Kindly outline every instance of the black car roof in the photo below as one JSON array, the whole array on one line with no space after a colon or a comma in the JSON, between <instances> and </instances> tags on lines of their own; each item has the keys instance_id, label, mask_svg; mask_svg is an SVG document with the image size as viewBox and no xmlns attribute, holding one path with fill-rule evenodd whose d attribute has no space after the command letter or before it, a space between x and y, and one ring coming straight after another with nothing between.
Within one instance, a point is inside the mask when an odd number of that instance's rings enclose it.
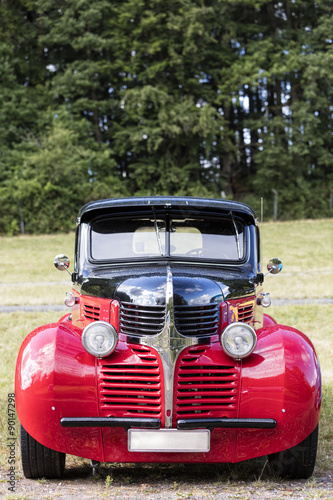
<instances>
[{"instance_id":1,"label":"black car roof","mask_svg":"<svg viewBox=\"0 0 333 500\"><path fill-rule=\"evenodd\" d=\"M183 207L200 209L207 209L220 211L228 213L232 212L242 214L251 218L256 224L257 216L253 209L247 205L239 202L221 199L202 198L190 197L158 196L152 196L150 197L138 197L124 198L104 199L88 203L81 208L78 218L78 222L87 221L99 215L117 212L117 209L122 209L140 207L142 208L151 206L168 208L175 207Z\"/></svg>"}]
</instances>

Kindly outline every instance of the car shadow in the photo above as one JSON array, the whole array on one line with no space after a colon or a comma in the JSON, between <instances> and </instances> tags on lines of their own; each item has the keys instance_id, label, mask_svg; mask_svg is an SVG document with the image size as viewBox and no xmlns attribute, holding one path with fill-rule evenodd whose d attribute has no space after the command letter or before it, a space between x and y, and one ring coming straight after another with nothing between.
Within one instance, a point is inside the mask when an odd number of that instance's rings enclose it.
<instances>
[{"instance_id":1,"label":"car shadow","mask_svg":"<svg viewBox=\"0 0 333 500\"><path fill-rule=\"evenodd\" d=\"M224 463L222 464L193 464L189 463L185 464L180 463L176 464L160 463L102 463L96 469L94 474L89 461L79 465L71 464L66 467L62 480L93 479L97 482L111 480L118 484L141 484L147 482L152 485L164 481L171 483L185 482L198 484L198 482L205 483L233 481L241 480L246 481L264 480L269 477L266 456L259 459L255 459L235 464Z\"/></svg>"}]
</instances>

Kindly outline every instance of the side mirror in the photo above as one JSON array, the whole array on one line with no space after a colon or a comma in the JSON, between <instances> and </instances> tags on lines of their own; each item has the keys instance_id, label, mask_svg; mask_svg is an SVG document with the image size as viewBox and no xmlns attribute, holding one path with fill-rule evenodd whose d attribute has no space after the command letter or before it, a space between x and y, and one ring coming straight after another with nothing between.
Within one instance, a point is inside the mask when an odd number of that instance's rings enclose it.
<instances>
[{"instance_id":1,"label":"side mirror","mask_svg":"<svg viewBox=\"0 0 333 500\"><path fill-rule=\"evenodd\" d=\"M277 274L281 272L283 268L283 266L282 261L278 258L273 258L268 262L267 267L268 273L273 274Z\"/></svg>"},{"instance_id":2,"label":"side mirror","mask_svg":"<svg viewBox=\"0 0 333 500\"><path fill-rule=\"evenodd\" d=\"M62 254L58 254L54 259L54 265L58 270L63 271L65 270L71 275L70 271L68 269L70 264L70 260L69 259L66 255Z\"/></svg>"}]
</instances>

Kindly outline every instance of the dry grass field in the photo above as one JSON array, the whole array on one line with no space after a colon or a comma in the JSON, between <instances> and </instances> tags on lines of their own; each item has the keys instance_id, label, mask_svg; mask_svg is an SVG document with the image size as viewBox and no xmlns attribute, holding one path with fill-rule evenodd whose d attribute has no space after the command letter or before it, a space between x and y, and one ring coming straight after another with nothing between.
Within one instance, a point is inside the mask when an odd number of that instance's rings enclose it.
<instances>
[{"instance_id":1,"label":"dry grass field","mask_svg":"<svg viewBox=\"0 0 333 500\"><path fill-rule=\"evenodd\" d=\"M66 474L61 481L50 480L30 481L23 478L19 462L20 457L18 443L16 447L16 492L9 491L7 482L8 466L8 419L7 415L8 395L14 391L14 373L17 352L24 337L36 326L56 320L61 313L52 311L4 312L0 313L0 396L1 400L0 415L1 451L0 472L0 496L6 500L43 499L55 498L59 500L78 497L84 500L101 498L166 499L188 498L193 499L247 499L318 498L333 499L333 338L332 333L333 313L333 273L333 220L266 223L261 226L263 257L263 267L271 257L281 257L285 268L279 276L267 276L265 283L265 291L270 291L273 304L269 311L280 323L292 325L308 335L317 349L323 374L323 400L318 457L314 476L308 481L286 482L272 479L267 475L264 460L237 465L205 466L106 464L99 475L92 477L88 460L68 457ZM67 273L58 273L53 266L53 258L58 253L65 253L73 259L74 234L0 238L1 275L0 280L0 306L43 305L62 305L65 292L70 290L71 284Z\"/></svg>"}]
</instances>

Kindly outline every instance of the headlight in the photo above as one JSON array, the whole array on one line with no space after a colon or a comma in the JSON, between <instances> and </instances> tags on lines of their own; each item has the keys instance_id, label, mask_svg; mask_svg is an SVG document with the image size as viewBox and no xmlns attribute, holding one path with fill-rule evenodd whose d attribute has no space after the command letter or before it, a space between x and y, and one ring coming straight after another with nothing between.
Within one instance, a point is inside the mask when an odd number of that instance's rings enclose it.
<instances>
[{"instance_id":1,"label":"headlight","mask_svg":"<svg viewBox=\"0 0 333 500\"><path fill-rule=\"evenodd\" d=\"M89 324L84 330L82 334L82 343L87 352L99 358L104 357L112 353L116 347L118 340L118 335L116 330L113 326L108 323L102 321L98 321Z\"/></svg>"},{"instance_id":2,"label":"headlight","mask_svg":"<svg viewBox=\"0 0 333 500\"><path fill-rule=\"evenodd\" d=\"M244 323L239 322L237 323L233 323L227 326L224 330L221 335L221 343L222 347L226 354L236 359L240 359L250 355L255 348L257 341L256 334L252 327Z\"/></svg>"}]
</instances>

